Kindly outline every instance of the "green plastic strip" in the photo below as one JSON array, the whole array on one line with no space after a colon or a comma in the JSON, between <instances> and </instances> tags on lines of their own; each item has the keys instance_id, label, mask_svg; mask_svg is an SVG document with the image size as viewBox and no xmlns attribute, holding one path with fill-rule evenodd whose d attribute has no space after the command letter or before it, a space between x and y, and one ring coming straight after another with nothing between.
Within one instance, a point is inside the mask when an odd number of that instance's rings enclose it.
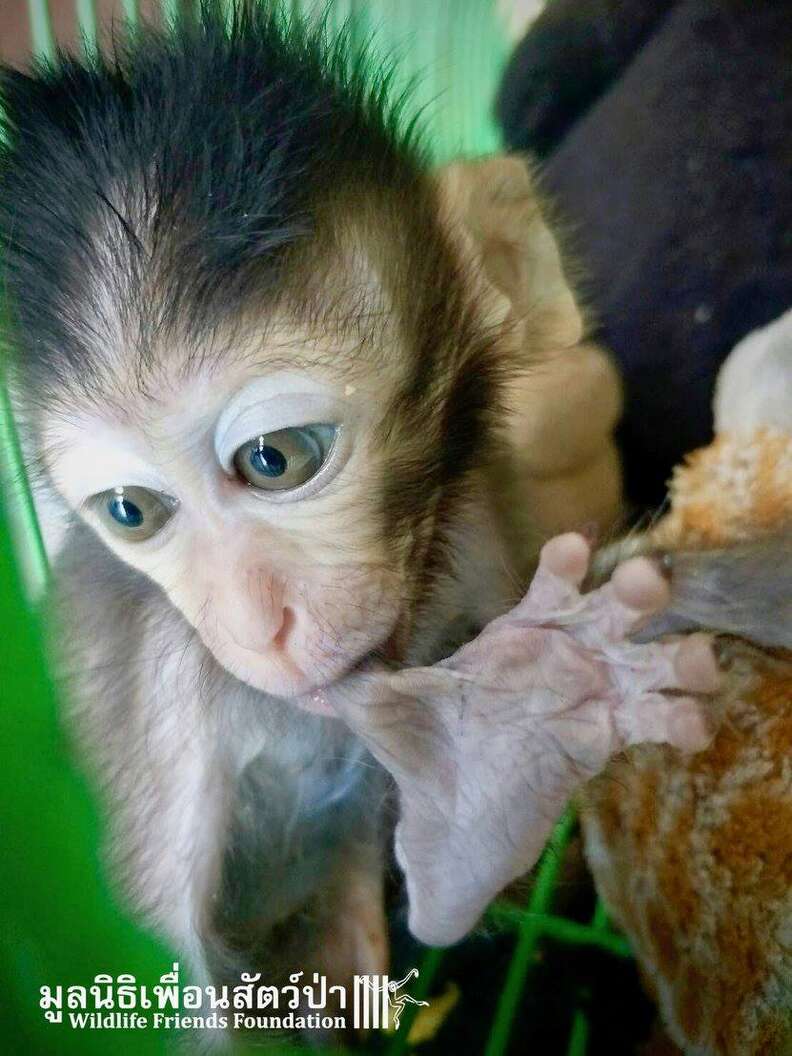
<instances>
[{"instance_id":1,"label":"green plastic strip","mask_svg":"<svg viewBox=\"0 0 792 1056\"><path fill-rule=\"evenodd\" d=\"M492 1029L485 1051L485 1056L503 1056L507 1048L516 1012L528 975L536 956L538 940L541 936L541 922L547 923L547 914L550 909L562 860L562 853L569 841L576 823L575 813L569 807L555 829L541 859L535 882L524 917L519 926L516 946L497 1007Z\"/></svg>"},{"instance_id":2,"label":"green plastic strip","mask_svg":"<svg viewBox=\"0 0 792 1056\"><path fill-rule=\"evenodd\" d=\"M75 11L79 28L83 41L84 49L87 56L95 54L98 45L97 36L97 20L94 0L75 0Z\"/></svg>"},{"instance_id":3,"label":"green plastic strip","mask_svg":"<svg viewBox=\"0 0 792 1056\"><path fill-rule=\"evenodd\" d=\"M422 112L431 152L438 164L461 155L488 153L500 147L500 137L490 109L510 47L494 9L494 0L434 0L430 6L425 0L336 0L330 6L329 28L338 28L349 16L354 39L370 39L375 60L397 63L393 85L394 94L408 89L411 94L410 113ZM294 10L314 14L323 10L324 4L315 0L291 0Z\"/></svg>"},{"instance_id":4,"label":"green plastic strip","mask_svg":"<svg viewBox=\"0 0 792 1056\"><path fill-rule=\"evenodd\" d=\"M603 902L598 899L592 919L591 927L599 931L604 931L608 929L608 919L607 910Z\"/></svg>"},{"instance_id":5,"label":"green plastic strip","mask_svg":"<svg viewBox=\"0 0 792 1056\"><path fill-rule=\"evenodd\" d=\"M0 483L8 505L8 529L29 599L40 597L46 584L48 573L48 561L28 478L25 472L19 440L12 413L7 387L0 377Z\"/></svg>"},{"instance_id":6,"label":"green plastic strip","mask_svg":"<svg viewBox=\"0 0 792 1056\"><path fill-rule=\"evenodd\" d=\"M610 931L606 907L602 901L598 898L592 918L590 929L595 939L600 938L598 944L610 948L601 941L604 937L619 944L622 948L620 955L627 957L632 957L632 951L626 940ZM582 1008L578 1008L575 1012L567 1050L567 1056L585 1056L588 1050L590 1029L587 1014ZM588 991L583 991L579 996L579 1000L588 1000ZM618 948L611 947L610 952L619 953Z\"/></svg>"},{"instance_id":7,"label":"green plastic strip","mask_svg":"<svg viewBox=\"0 0 792 1056\"><path fill-rule=\"evenodd\" d=\"M577 1010L575 1014L569 1042L567 1050L567 1056L585 1056L588 1048L589 1032L589 1027L587 1019L584 1012Z\"/></svg>"},{"instance_id":8,"label":"green plastic strip","mask_svg":"<svg viewBox=\"0 0 792 1056\"><path fill-rule=\"evenodd\" d=\"M132 27L136 27L139 23L139 9L138 0L122 0L122 8L126 22Z\"/></svg>"},{"instance_id":9,"label":"green plastic strip","mask_svg":"<svg viewBox=\"0 0 792 1056\"><path fill-rule=\"evenodd\" d=\"M39 56L48 59L54 58L55 50L55 43L49 9L48 0L28 0L28 5L31 40L33 52Z\"/></svg>"},{"instance_id":10,"label":"green plastic strip","mask_svg":"<svg viewBox=\"0 0 792 1056\"><path fill-rule=\"evenodd\" d=\"M628 942L619 935L561 917L549 914L538 914L530 918L531 926L538 937L548 937L560 942L577 945L598 947L618 957L627 958L632 957L632 952ZM527 921L530 915L527 911L508 905L498 904L489 911L488 918L496 927L519 928Z\"/></svg>"},{"instance_id":11,"label":"green plastic strip","mask_svg":"<svg viewBox=\"0 0 792 1056\"><path fill-rule=\"evenodd\" d=\"M168 25L173 26L177 25L182 16L181 4L180 0L160 0L162 19Z\"/></svg>"}]
</instances>

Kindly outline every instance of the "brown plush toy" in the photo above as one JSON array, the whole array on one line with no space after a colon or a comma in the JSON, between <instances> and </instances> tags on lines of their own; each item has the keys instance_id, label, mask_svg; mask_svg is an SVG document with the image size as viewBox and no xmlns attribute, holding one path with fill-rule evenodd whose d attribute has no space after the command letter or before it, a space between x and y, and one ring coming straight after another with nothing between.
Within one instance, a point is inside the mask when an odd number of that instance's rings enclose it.
<instances>
[{"instance_id":1,"label":"brown plush toy","mask_svg":"<svg viewBox=\"0 0 792 1056\"><path fill-rule=\"evenodd\" d=\"M792 1052L792 653L730 637L721 722L710 749L689 758L663 746L641 746L622 756L592 787L582 810L587 854L601 896L631 940L648 989L657 1000L668 1034L684 1053L700 1056L789 1056ZM673 475L670 512L649 534L649 544L670 551L731 546L792 531L792 317L792 313L738 345L721 372L716 400L715 442L691 455Z\"/></svg>"}]
</instances>

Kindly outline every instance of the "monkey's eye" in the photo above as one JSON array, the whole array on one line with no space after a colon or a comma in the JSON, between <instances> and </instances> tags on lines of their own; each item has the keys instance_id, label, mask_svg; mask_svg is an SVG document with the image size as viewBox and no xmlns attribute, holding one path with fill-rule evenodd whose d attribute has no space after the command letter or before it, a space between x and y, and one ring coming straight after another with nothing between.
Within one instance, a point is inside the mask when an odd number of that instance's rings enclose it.
<instances>
[{"instance_id":1,"label":"monkey's eye","mask_svg":"<svg viewBox=\"0 0 792 1056\"><path fill-rule=\"evenodd\" d=\"M287 491L303 485L317 474L328 458L337 430L333 425L317 424L283 429L258 436L239 447L234 455L233 464L239 475L252 486L263 491Z\"/></svg>"},{"instance_id":2,"label":"monkey's eye","mask_svg":"<svg viewBox=\"0 0 792 1056\"><path fill-rule=\"evenodd\" d=\"M160 531L178 507L178 500L160 492L137 486L120 486L95 496L92 501L103 524L117 537L130 541L140 541L150 538Z\"/></svg>"}]
</instances>

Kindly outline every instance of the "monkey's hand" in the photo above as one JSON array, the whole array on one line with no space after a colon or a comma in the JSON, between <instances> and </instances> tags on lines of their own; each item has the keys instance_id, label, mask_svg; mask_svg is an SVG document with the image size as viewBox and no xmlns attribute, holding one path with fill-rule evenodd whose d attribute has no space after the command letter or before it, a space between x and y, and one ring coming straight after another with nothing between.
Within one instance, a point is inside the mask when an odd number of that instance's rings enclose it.
<instances>
[{"instance_id":1,"label":"monkey's hand","mask_svg":"<svg viewBox=\"0 0 792 1056\"><path fill-rule=\"evenodd\" d=\"M634 645L628 638L644 620L667 605L670 588L656 566L644 557L625 562L604 587L584 595L579 589L588 569L590 549L581 535L558 536L544 547L533 584L523 601L448 659L432 667L371 676L364 688L333 703L396 780L400 795L400 818L396 831L396 856L406 875L410 929L420 940L434 944L454 943L473 927L492 897L535 864L552 827L572 795L626 746L647 741L668 743L684 751L701 750L711 737L699 696L717 690L719 674L708 638L702 634L663 644Z\"/></svg>"}]
</instances>

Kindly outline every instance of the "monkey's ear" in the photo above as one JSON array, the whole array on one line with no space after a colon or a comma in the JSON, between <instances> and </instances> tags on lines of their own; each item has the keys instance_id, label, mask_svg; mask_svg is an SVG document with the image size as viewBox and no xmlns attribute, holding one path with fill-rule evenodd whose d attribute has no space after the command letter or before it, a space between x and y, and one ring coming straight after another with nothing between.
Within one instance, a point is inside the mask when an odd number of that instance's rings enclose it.
<instances>
[{"instance_id":1,"label":"monkey's ear","mask_svg":"<svg viewBox=\"0 0 792 1056\"><path fill-rule=\"evenodd\" d=\"M472 268L477 270L512 318L536 334L544 349L565 348L578 344L583 336L583 320L566 276L559 248L542 212L527 163L517 156L497 156L481 160L456 162L437 170L436 176L441 200L441 212Z\"/></svg>"}]
</instances>

